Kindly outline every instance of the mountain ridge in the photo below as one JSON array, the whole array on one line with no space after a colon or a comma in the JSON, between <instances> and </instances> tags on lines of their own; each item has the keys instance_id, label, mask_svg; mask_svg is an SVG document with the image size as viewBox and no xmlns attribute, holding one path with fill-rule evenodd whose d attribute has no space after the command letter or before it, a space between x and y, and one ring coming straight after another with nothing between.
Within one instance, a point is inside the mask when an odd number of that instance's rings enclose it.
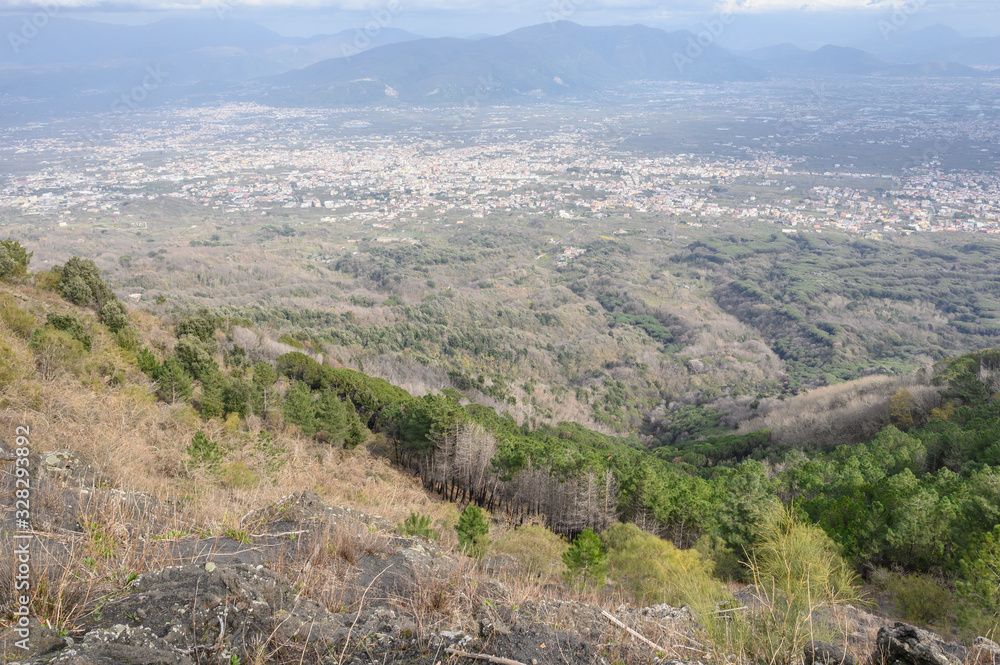
<instances>
[{"instance_id":1,"label":"mountain ridge","mask_svg":"<svg viewBox=\"0 0 1000 665\"><path fill-rule=\"evenodd\" d=\"M711 84L825 76L982 77L1000 74L976 70L949 56L979 48L982 56L968 61L989 62L993 42L987 39L956 42L958 37L942 29L939 43L961 45L966 51L928 50L929 60L908 63L850 46L827 45L810 52L788 43L739 55L724 49L708 32L668 31L639 24L620 26L583 26L566 20L527 26L499 36L424 38L386 25L372 34L357 30L310 37L286 37L252 22L167 19L143 26L118 26L56 17L29 39L16 36L25 30L17 16L0 20L0 27L19 40L19 47L0 55L0 84L11 95L88 108L101 105L95 93L129 91L145 66L154 66L170 73L151 99L184 99L193 94L251 99L266 103L320 105L389 103L478 106L505 102L588 98L612 90L631 80Z\"/></svg>"}]
</instances>

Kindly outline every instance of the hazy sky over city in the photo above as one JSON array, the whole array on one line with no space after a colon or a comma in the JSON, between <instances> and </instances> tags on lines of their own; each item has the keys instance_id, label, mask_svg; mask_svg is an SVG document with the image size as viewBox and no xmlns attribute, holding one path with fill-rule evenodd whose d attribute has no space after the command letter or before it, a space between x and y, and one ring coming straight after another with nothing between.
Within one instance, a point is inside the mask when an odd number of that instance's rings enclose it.
<instances>
[{"instance_id":1,"label":"hazy sky over city","mask_svg":"<svg viewBox=\"0 0 1000 665\"><path fill-rule=\"evenodd\" d=\"M214 16L222 5L229 16L258 22L283 34L304 36L361 28L376 15L391 15L391 26L427 36L463 36L500 33L561 18L588 25L642 24L669 29L700 29L704 22L726 10L737 16L719 43L737 49L789 41L809 48L828 43L851 45L878 37L877 21L903 15L906 30L942 23L971 36L1000 35L1000 3L995 0L0 0L0 8L11 14L47 4L67 16L120 23L145 23L172 16Z\"/></svg>"}]
</instances>

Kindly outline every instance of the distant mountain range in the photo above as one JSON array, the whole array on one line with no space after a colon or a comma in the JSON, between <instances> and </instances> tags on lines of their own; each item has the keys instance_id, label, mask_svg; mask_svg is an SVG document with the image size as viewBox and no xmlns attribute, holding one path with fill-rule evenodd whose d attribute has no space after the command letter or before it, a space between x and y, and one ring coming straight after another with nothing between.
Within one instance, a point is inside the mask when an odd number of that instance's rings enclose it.
<instances>
[{"instance_id":1,"label":"distant mountain range","mask_svg":"<svg viewBox=\"0 0 1000 665\"><path fill-rule=\"evenodd\" d=\"M487 104L518 99L581 98L632 81L681 81L707 83L821 76L978 77L1000 75L1000 38L966 38L944 25L900 34L865 49L828 45L811 52L787 43L737 55L715 44L714 40L685 30L670 32L641 25L588 27L565 21L527 27L499 36L427 39L389 26L367 34L359 30L304 38L284 36L254 23L236 20L166 20L143 26L114 25L55 17L36 31L25 27L24 17L0 17L0 31L15 48L0 49L0 101L40 99L99 110L146 79L148 67L167 73L148 100L195 95L251 95L269 103L323 105L376 103Z\"/></svg>"},{"instance_id":2,"label":"distant mountain range","mask_svg":"<svg viewBox=\"0 0 1000 665\"><path fill-rule=\"evenodd\" d=\"M976 38L967 38L947 26L937 25L910 32L889 32L886 39L869 44L858 45L890 62L905 64L933 61L953 62L972 67L1000 67L1000 37Z\"/></svg>"},{"instance_id":3,"label":"distant mountain range","mask_svg":"<svg viewBox=\"0 0 1000 665\"><path fill-rule=\"evenodd\" d=\"M553 97L586 95L629 80L674 80L706 82L725 80L754 80L767 77L761 68L716 46L699 47L688 54L689 42L696 36L685 31L671 33L644 26L585 27L566 21L520 29L505 35L473 41L449 38L419 40L372 49L354 58L329 60L269 79L274 94L307 103L349 103L397 98L404 101L434 103L454 102L483 103L521 97Z\"/></svg>"}]
</instances>

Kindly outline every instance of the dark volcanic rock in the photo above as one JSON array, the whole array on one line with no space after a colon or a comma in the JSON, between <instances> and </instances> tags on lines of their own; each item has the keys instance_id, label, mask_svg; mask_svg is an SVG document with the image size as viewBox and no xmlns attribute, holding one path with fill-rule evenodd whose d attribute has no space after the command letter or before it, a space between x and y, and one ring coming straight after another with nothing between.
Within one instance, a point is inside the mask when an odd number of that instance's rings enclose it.
<instances>
[{"instance_id":1,"label":"dark volcanic rock","mask_svg":"<svg viewBox=\"0 0 1000 665\"><path fill-rule=\"evenodd\" d=\"M30 657L20 656L24 662L66 665L189 665L193 663L247 662L254 654L285 654L285 658L297 662L319 662L318 656L347 643L349 630L339 616L312 601L298 598L287 580L262 566L211 563L204 565L187 565L144 574L135 580L128 593L95 608L83 626L85 634L80 643L70 644L38 627L39 645ZM62 649L54 658L43 654ZM352 614L345 622L350 623L355 618Z\"/></svg>"},{"instance_id":2,"label":"dark volcanic rock","mask_svg":"<svg viewBox=\"0 0 1000 665\"><path fill-rule=\"evenodd\" d=\"M947 650L943 640L929 632L901 622L896 622L894 626L880 629L877 636L876 647L871 658L872 665L961 665L961 660Z\"/></svg>"},{"instance_id":3,"label":"dark volcanic rock","mask_svg":"<svg viewBox=\"0 0 1000 665\"><path fill-rule=\"evenodd\" d=\"M67 648L51 661L51 665L118 665L124 663L131 665L193 665L193 661L188 655L178 652L164 640L155 636L149 628L118 625L106 630L99 629L88 632L81 643Z\"/></svg>"},{"instance_id":4,"label":"dark volcanic rock","mask_svg":"<svg viewBox=\"0 0 1000 665\"><path fill-rule=\"evenodd\" d=\"M857 665L857 661L851 656L847 654L840 648L830 643L819 641L814 641L807 644L804 649L805 665Z\"/></svg>"},{"instance_id":5,"label":"dark volcanic rock","mask_svg":"<svg viewBox=\"0 0 1000 665\"><path fill-rule=\"evenodd\" d=\"M37 619L31 618L26 629L28 634L27 642L22 642L24 638L14 626L0 633L0 658L5 664L17 661L26 661L38 656L49 654L66 646L67 641L54 631L43 625ZM27 650L20 647L27 646Z\"/></svg>"}]
</instances>

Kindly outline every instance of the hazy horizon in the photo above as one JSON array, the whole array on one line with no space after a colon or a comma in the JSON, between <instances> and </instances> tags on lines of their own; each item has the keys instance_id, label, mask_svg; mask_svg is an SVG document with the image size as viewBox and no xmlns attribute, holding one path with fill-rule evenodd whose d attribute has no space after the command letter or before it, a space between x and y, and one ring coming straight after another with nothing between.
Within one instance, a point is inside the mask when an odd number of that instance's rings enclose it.
<instances>
[{"instance_id":1,"label":"hazy horizon","mask_svg":"<svg viewBox=\"0 0 1000 665\"><path fill-rule=\"evenodd\" d=\"M725 12L732 12L717 42L727 48L744 50L788 42L804 48L816 48L828 43L849 46L891 40L895 35L943 24L969 37L992 37L1000 33L1000 8L993 2L913 0L904 3L875 0L825 0L802 3L800 8L788 8L795 3L785 0L732 0L722 3L706 0L682 0L663 7L637 0L628 7L617 7L610 1L562 0L531 5L486 1L449 9L447 2L425 1L415 4L400 0L369 2L331 2L318 7L315 3L283 0L251 4L228 0L205 1L199 7L156 1L152 2L73 4L64 2L28 5L9 1L0 3L0 16L15 16L41 11L53 16L115 24L144 25L165 19L198 18L209 20L243 20L257 23L287 37L307 37L362 29L371 22L427 37L460 37L503 34L516 29L563 19L590 26L643 24L660 29L701 31Z\"/></svg>"}]
</instances>

